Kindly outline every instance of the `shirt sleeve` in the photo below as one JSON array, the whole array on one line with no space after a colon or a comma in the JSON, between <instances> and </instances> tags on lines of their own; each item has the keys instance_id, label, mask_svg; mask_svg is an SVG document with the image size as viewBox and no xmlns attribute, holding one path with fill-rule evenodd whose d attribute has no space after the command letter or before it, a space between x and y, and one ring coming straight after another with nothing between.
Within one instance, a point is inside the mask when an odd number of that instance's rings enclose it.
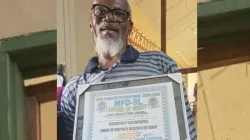
<instances>
[{"instance_id":1,"label":"shirt sleeve","mask_svg":"<svg viewBox=\"0 0 250 140\"><path fill-rule=\"evenodd\" d=\"M68 82L63 91L61 98L61 108L63 112L63 117L64 121L65 131L66 131L64 135L65 136L65 140L72 140L73 138L74 122L75 118L76 100L76 95L77 89L76 80L77 78L74 79Z\"/></svg>"},{"instance_id":2,"label":"shirt sleeve","mask_svg":"<svg viewBox=\"0 0 250 140\"><path fill-rule=\"evenodd\" d=\"M185 85L184 87L184 82L183 84L183 90L185 102L187 117L189 129L190 136L191 140L197 140L197 136L196 131L195 124L190 106L187 95ZM161 61L162 59L162 63L163 73L166 74L175 73L179 73L180 71L176 63L169 57L163 53L161 51L162 56Z\"/></svg>"}]
</instances>

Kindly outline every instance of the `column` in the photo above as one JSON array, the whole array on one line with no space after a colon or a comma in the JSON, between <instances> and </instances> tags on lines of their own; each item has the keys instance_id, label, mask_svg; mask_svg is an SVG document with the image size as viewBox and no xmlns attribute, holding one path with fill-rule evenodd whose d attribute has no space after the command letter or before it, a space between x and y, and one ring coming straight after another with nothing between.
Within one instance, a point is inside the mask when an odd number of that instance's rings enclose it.
<instances>
[{"instance_id":1,"label":"column","mask_svg":"<svg viewBox=\"0 0 250 140\"><path fill-rule=\"evenodd\" d=\"M0 111L1 109L0 118L0 139L3 140L26 140L25 136L24 117L25 110L24 109L24 89L23 80L16 64L11 62L9 55L6 53L0 53L0 87L1 91L0 96Z\"/></svg>"},{"instance_id":2,"label":"column","mask_svg":"<svg viewBox=\"0 0 250 140\"><path fill-rule=\"evenodd\" d=\"M67 80L83 72L87 64L89 59L94 55L95 55L94 50L94 44L92 36L90 32L89 25L90 9L93 1L91 0L58 0L57 13L57 19L58 23L57 30L57 42L58 40L57 49L57 63L62 63L66 62L66 74Z\"/></svg>"}]
</instances>

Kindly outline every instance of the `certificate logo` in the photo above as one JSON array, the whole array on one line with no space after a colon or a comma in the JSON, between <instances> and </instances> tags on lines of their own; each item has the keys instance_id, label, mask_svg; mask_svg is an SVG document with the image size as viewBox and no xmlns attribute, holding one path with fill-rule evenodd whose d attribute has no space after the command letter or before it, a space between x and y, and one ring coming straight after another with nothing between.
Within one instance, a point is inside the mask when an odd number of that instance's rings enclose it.
<instances>
[{"instance_id":1,"label":"certificate logo","mask_svg":"<svg viewBox=\"0 0 250 140\"><path fill-rule=\"evenodd\" d=\"M102 101L97 104L97 109L96 109L98 113L105 112L106 112L107 108L107 105L105 101Z\"/></svg>"},{"instance_id":2,"label":"certificate logo","mask_svg":"<svg viewBox=\"0 0 250 140\"><path fill-rule=\"evenodd\" d=\"M159 107L159 102L157 98L156 97L152 97L148 99L148 104L149 108L155 108Z\"/></svg>"}]
</instances>

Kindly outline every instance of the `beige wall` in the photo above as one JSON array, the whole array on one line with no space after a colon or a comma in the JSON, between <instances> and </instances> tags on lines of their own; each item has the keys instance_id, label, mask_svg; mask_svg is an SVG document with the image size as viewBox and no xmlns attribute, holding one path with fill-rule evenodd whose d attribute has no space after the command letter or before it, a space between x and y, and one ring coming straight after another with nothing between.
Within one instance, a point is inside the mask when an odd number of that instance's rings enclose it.
<instances>
[{"instance_id":1,"label":"beige wall","mask_svg":"<svg viewBox=\"0 0 250 140\"><path fill-rule=\"evenodd\" d=\"M56 140L57 138L57 122L56 105L56 101L50 101L52 102L47 102L40 104L40 120L41 140Z\"/></svg>"},{"instance_id":2,"label":"beige wall","mask_svg":"<svg viewBox=\"0 0 250 140\"><path fill-rule=\"evenodd\" d=\"M0 0L0 15L1 19L0 26L0 39L21 35L29 33L42 31L56 29L56 1L54 0L6 0Z\"/></svg>"},{"instance_id":3,"label":"beige wall","mask_svg":"<svg viewBox=\"0 0 250 140\"><path fill-rule=\"evenodd\" d=\"M58 33L57 38L58 43L57 47L57 63L66 63L66 72L67 80L83 72L90 58L95 55L94 50L94 44L89 28L89 19L90 9L92 2L91 0L58 0L57 13L57 21L58 19L57 29Z\"/></svg>"},{"instance_id":4,"label":"beige wall","mask_svg":"<svg viewBox=\"0 0 250 140\"><path fill-rule=\"evenodd\" d=\"M249 103L250 95L250 64L248 69L246 63L244 63L202 71L198 73L198 106L197 123L198 139L203 140L250 140L250 132L249 134L250 126L250 113L249 109L250 101Z\"/></svg>"}]
</instances>

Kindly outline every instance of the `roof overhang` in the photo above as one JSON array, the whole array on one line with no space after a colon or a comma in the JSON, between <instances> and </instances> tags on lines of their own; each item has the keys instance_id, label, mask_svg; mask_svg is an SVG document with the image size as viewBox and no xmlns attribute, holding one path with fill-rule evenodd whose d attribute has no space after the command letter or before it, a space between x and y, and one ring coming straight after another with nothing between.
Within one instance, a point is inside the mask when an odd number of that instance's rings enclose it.
<instances>
[{"instance_id":1,"label":"roof overhang","mask_svg":"<svg viewBox=\"0 0 250 140\"><path fill-rule=\"evenodd\" d=\"M234 1L236 0L216 0L211 2L200 4L198 6L198 47L210 46L219 45L245 44L250 42L249 38L250 34L250 17L249 19L250 11L250 1L248 0Z\"/></svg>"},{"instance_id":2,"label":"roof overhang","mask_svg":"<svg viewBox=\"0 0 250 140\"><path fill-rule=\"evenodd\" d=\"M51 30L53 31L47 31L29 34L11 38L1 40L0 43L0 53L8 53L12 62L17 64L20 71L22 75L23 79L27 79L44 76L54 74L56 73L56 52L57 41L56 30Z\"/></svg>"}]
</instances>

